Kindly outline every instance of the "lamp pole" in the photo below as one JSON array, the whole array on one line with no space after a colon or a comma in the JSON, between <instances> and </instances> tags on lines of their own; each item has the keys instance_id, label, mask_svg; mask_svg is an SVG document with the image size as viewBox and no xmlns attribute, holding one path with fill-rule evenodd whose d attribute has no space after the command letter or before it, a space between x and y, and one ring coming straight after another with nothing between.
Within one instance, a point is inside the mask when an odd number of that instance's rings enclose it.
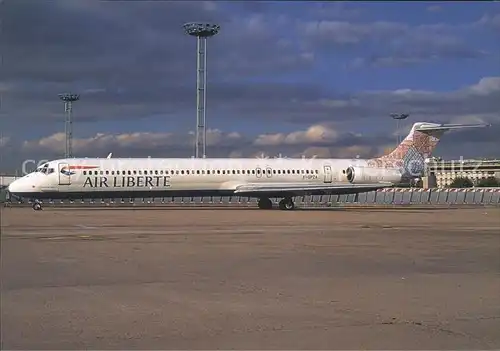
<instances>
[{"instance_id":1,"label":"lamp pole","mask_svg":"<svg viewBox=\"0 0 500 351\"><path fill-rule=\"evenodd\" d=\"M216 24L191 22L183 25L186 34L197 38L197 107L196 130L195 153L195 158L206 157L206 91L207 69L206 71L207 59L206 51L207 49L207 39L216 35L220 31L220 26Z\"/></svg>"},{"instance_id":2,"label":"lamp pole","mask_svg":"<svg viewBox=\"0 0 500 351\"><path fill-rule=\"evenodd\" d=\"M72 103L79 100L79 95L70 93L58 94L60 99L64 102L64 106L66 115L65 122L65 158L69 158L73 157L72 146L73 133L72 126Z\"/></svg>"}]
</instances>

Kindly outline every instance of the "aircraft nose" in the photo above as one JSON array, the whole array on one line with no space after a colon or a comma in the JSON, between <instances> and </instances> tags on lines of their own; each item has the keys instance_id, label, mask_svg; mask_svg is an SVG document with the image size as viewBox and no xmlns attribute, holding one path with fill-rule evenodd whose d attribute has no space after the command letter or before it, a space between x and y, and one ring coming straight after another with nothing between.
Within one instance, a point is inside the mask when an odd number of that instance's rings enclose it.
<instances>
[{"instance_id":1,"label":"aircraft nose","mask_svg":"<svg viewBox=\"0 0 500 351\"><path fill-rule=\"evenodd\" d=\"M16 194L28 192L31 190L28 188L27 187L26 180L22 178L20 179L14 180L13 182L9 184L8 189L9 193L14 194Z\"/></svg>"},{"instance_id":2,"label":"aircraft nose","mask_svg":"<svg viewBox=\"0 0 500 351\"><path fill-rule=\"evenodd\" d=\"M14 181L10 183L7 189L9 193L13 194L17 192L19 192L19 184L18 186L19 180L14 180Z\"/></svg>"}]
</instances>

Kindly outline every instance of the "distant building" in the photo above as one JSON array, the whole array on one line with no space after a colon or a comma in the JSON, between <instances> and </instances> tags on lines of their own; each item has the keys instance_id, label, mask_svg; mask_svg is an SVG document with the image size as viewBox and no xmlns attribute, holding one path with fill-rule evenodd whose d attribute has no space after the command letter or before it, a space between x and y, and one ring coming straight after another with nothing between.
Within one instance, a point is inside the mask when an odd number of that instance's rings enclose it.
<instances>
[{"instance_id":1,"label":"distant building","mask_svg":"<svg viewBox=\"0 0 500 351\"><path fill-rule=\"evenodd\" d=\"M3 188L7 187L10 183L14 181L17 178L14 176L10 176L0 175L0 189Z\"/></svg>"},{"instance_id":2,"label":"distant building","mask_svg":"<svg viewBox=\"0 0 500 351\"><path fill-rule=\"evenodd\" d=\"M482 179L493 177L500 179L500 160L461 160L439 161L433 160L427 164L427 173L430 175L434 175L436 179L437 187L441 188L449 186L456 177L467 177L475 184Z\"/></svg>"}]
</instances>

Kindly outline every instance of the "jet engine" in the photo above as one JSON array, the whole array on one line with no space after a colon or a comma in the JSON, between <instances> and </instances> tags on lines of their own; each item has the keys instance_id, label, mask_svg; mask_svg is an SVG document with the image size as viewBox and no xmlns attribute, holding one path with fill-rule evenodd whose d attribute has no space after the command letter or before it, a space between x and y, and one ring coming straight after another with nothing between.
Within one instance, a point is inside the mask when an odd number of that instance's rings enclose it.
<instances>
[{"instance_id":1,"label":"jet engine","mask_svg":"<svg viewBox=\"0 0 500 351\"><path fill-rule=\"evenodd\" d=\"M370 167L350 166L345 170L346 177L349 182L353 184L366 184L383 182L398 183L402 181L402 175L400 169L390 168Z\"/></svg>"}]
</instances>

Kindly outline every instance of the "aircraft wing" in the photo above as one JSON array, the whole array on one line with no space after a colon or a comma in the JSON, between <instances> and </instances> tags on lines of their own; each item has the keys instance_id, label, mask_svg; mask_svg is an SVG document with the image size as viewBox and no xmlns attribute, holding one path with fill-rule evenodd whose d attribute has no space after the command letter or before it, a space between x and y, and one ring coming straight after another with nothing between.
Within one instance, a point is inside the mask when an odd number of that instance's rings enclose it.
<instances>
[{"instance_id":1,"label":"aircraft wing","mask_svg":"<svg viewBox=\"0 0 500 351\"><path fill-rule=\"evenodd\" d=\"M270 196L279 196L288 195L295 196L321 194L349 194L373 191L382 188L392 187L395 184L384 182L380 183L366 184L318 184L268 183L249 183L236 186L234 192L241 195L246 194L260 194Z\"/></svg>"}]
</instances>

